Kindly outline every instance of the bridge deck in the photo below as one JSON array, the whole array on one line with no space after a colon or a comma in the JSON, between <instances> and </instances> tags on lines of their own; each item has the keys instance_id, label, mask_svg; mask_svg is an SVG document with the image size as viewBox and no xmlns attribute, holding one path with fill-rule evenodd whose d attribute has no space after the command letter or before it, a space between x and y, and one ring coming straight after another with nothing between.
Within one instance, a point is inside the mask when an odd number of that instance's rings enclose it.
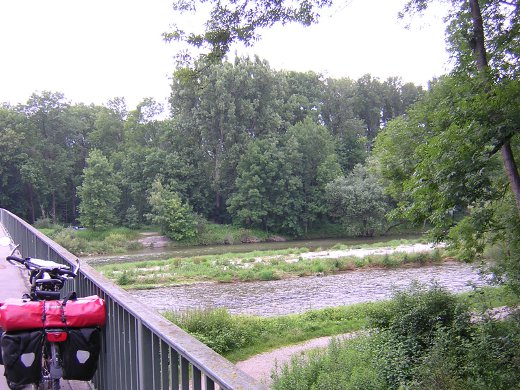
<instances>
[{"instance_id":1,"label":"bridge deck","mask_svg":"<svg viewBox=\"0 0 520 390\"><path fill-rule=\"evenodd\" d=\"M20 297L24 294L23 293L28 291L28 284L25 272L7 262L5 259L11 252L12 248L0 246L0 303L7 298ZM90 389L90 387L87 383L74 381L62 381L62 390L83 390ZM9 390L4 375L4 366L0 364L0 390ZM0 238L6 236L3 226L0 223ZM31 388L29 385L27 388Z\"/></svg>"}]
</instances>

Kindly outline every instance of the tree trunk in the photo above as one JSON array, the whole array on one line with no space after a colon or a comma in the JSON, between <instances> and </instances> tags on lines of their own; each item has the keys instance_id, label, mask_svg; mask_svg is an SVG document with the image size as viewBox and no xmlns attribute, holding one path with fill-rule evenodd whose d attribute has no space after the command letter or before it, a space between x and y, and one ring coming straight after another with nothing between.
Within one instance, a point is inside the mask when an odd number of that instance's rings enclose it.
<instances>
[{"instance_id":1,"label":"tree trunk","mask_svg":"<svg viewBox=\"0 0 520 390\"><path fill-rule=\"evenodd\" d=\"M482 15L478 0L469 0L469 3L473 26L472 46L478 71L487 77L488 65L485 45L485 41ZM520 213L520 178L517 167L511 147L510 142L508 141L504 143L501 149L502 160L507 174L512 191L515 197L518 212Z\"/></svg>"},{"instance_id":2,"label":"tree trunk","mask_svg":"<svg viewBox=\"0 0 520 390\"><path fill-rule=\"evenodd\" d=\"M484 34L483 21L480 7L477 0L469 0L470 9L473 25L473 35L472 39L471 46L474 52L476 59L477 69L481 72L485 72L488 66L485 45L485 39Z\"/></svg>"},{"instance_id":3,"label":"tree trunk","mask_svg":"<svg viewBox=\"0 0 520 390\"><path fill-rule=\"evenodd\" d=\"M511 147L510 143L508 142L503 145L501 150L504 167L507 173L513 194L514 194L518 210L520 213L520 177Z\"/></svg>"},{"instance_id":4,"label":"tree trunk","mask_svg":"<svg viewBox=\"0 0 520 390\"><path fill-rule=\"evenodd\" d=\"M36 220L36 215L34 202L33 191L31 186L29 190L30 191L30 195L31 213L31 218L33 224Z\"/></svg>"},{"instance_id":5,"label":"tree trunk","mask_svg":"<svg viewBox=\"0 0 520 390\"><path fill-rule=\"evenodd\" d=\"M52 221L55 225L57 221L56 218L56 195L54 191L52 193Z\"/></svg>"}]
</instances>

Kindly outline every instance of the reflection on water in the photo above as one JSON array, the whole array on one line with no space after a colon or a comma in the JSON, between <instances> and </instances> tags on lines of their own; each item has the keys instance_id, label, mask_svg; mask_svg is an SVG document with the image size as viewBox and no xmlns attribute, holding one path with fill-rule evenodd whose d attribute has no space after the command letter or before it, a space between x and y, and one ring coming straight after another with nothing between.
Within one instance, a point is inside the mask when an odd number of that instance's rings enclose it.
<instances>
[{"instance_id":1,"label":"reflection on water","mask_svg":"<svg viewBox=\"0 0 520 390\"><path fill-rule=\"evenodd\" d=\"M199 284L149 290L131 291L131 294L146 304L160 310L184 310L192 308L216 308L223 307L236 314L240 313L264 316L270 316L304 312L308 310L385 299L390 298L394 288L405 288L414 280L424 283L430 284L434 281L454 292L469 291L472 285L482 285L486 283L480 277L477 269L470 265L457 263L446 264L413 268L359 270L328 276L299 278L275 281L221 284Z\"/></svg>"}]
</instances>

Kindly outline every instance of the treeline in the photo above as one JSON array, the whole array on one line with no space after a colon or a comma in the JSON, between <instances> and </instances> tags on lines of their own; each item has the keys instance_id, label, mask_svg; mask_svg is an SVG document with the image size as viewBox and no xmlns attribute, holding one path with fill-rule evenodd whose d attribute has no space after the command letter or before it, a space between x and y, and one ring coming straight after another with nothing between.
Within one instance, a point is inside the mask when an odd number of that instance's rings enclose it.
<instances>
[{"instance_id":1,"label":"treeline","mask_svg":"<svg viewBox=\"0 0 520 390\"><path fill-rule=\"evenodd\" d=\"M169 117L161 116L163 108L156 102L147 98L133 110L128 111L123 99L115 99L104 106L72 104L60 93L45 92L32 95L26 104L15 106L4 104L0 110L0 205L33 222L43 218L66 223L83 223L94 227L122 224L134 227L155 218L155 222L168 224L188 216L223 223L233 223L294 235L303 235L309 227L333 219L355 221L357 234L371 234L374 230L373 220L381 219L386 209L386 198L363 167L377 134L389 120L400 115L424 94L422 88L395 78L382 81L367 74L358 80L324 78L314 73L276 71L259 59L242 58L235 61L206 66L197 72L178 70L173 77ZM375 203L363 204L358 192L368 190L380 195Z\"/></svg>"}]
</instances>

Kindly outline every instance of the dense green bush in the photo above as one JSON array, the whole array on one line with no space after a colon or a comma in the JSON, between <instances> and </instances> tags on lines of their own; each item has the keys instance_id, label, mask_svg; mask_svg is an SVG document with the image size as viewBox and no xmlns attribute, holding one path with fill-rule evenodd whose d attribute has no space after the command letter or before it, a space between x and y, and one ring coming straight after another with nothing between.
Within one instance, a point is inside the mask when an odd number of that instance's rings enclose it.
<instances>
[{"instance_id":1,"label":"dense green bush","mask_svg":"<svg viewBox=\"0 0 520 390\"><path fill-rule=\"evenodd\" d=\"M378 374L375 367L370 362L370 350L368 341L364 336L359 339L345 343L333 339L326 351L315 350L304 356L294 356L290 363L275 369L272 375L273 381L272 390L346 390L387 389L385 382Z\"/></svg>"},{"instance_id":2,"label":"dense green bush","mask_svg":"<svg viewBox=\"0 0 520 390\"><path fill-rule=\"evenodd\" d=\"M79 237L76 233L72 228L67 228L65 229L57 230L49 236L50 238L71 252L77 255L84 253L86 253L89 246L87 240L82 237Z\"/></svg>"},{"instance_id":3,"label":"dense green bush","mask_svg":"<svg viewBox=\"0 0 520 390\"><path fill-rule=\"evenodd\" d=\"M55 224L51 219L50 217L43 216L39 218L33 223L34 227L38 229L55 229L59 227L59 225Z\"/></svg>"},{"instance_id":4,"label":"dense green bush","mask_svg":"<svg viewBox=\"0 0 520 390\"><path fill-rule=\"evenodd\" d=\"M450 389L517 389L520 382L520 314L516 315L502 322L488 318L479 323L470 322L469 313L456 297L438 286L427 289L416 284L408 290L396 293L394 299L390 304L379 307L372 312L370 323L377 328L369 337L342 343L332 343L325 352L311 354L304 358L300 357L273 372L273 389L346 389Z\"/></svg>"},{"instance_id":5,"label":"dense green bush","mask_svg":"<svg viewBox=\"0 0 520 390\"><path fill-rule=\"evenodd\" d=\"M251 342L257 333L254 317L239 317L234 319L225 309L203 310L193 310L182 313L169 312L164 314L167 318L219 353L223 354L229 351L240 348Z\"/></svg>"},{"instance_id":6,"label":"dense green bush","mask_svg":"<svg viewBox=\"0 0 520 390\"><path fill-rule=\"evenodd\" d=\"M128 229L122 228L102 230L86 230L78 231L71 228L63 228L47 232L49 237L72 253L78 256L84 254L93 254L118 253L133 249L139 249L142 245L131 240L135 234Z\"/></svg>"}]
</instances>

